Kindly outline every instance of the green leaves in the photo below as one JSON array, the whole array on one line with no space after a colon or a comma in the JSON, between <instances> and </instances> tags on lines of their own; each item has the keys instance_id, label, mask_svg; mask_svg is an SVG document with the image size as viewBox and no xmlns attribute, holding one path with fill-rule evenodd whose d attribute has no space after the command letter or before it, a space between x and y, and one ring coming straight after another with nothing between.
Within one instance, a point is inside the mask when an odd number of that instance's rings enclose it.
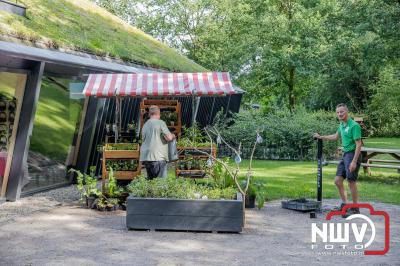
<instances>
[{"instance_id":1,"label":"green leaves","mask_svg":"<svg viewBox=\"0 0 400 266\"><path fill-rule=\"evenodd\" d=\"M117 185L117 181L113 174L113 170L114 169L110 168L108 174L108 179L106 183L104 188L106 193L107 193L107 196L111 198L116 198L120 196L123 191L123 189Z\"/></svg>"},{"instance_id":2,"label":"green leaves","mask_svg":"<svg viewBox=\"0 0 400 266\"><path fill-rule=\"evenodd\" d=\"M339 102L345 102L353 111L362 112L372 103L376 89L376 84L385 66L397 62L400 55L400 33L399 28L400 6L398 1L384 0L359 0L355 1L341 0L336 1L328 0L314 1L292 0L119 0L94 0L146 32L176 48L193 60L211 70L229 71L235 83L245 90L244 100L249 103L258 102L268 109L276 107L287 108L292 111L302 105L311 110L327 109L332 110ZM374 116L374 121L380 120Z\"/></svg>"},{"instance_id":3,"label":"green leaves","mask_svg":"<svg viewBox=\"0 0 400 266\"><path fill-rule=\"evenodd\" d=\"M225 140L237 146L241 141L242 145L243 158L248 158L252 146L256 137L257 131L262 137L264 141L257 146L255 154L256 158L273 159L310 160L315 158L315 143L311 137L313 133L318 132L322 134L333 134L337 130L338 122L333 113L325 112L321 111L317 112L308 112L303 108L299 108L295 112L291 113L287 110L280 110L273 112L268 112L264 114L258 111L242 111L238 114L234 115L234 123L228 126L217 121L216 125ZM326 142L324 146L325 155L329 156L333 156L338 145L336 142Z\"/></svg>"},{"instance_id":4,"label":"green leaves","mask_svg":"<svg viewBox=\"0 0 400 266\"><path fill-rule=\"evenodd\" d=\"M372 127L372 133L377 136L400 136L400 89L400 64L393 66L389 65L382 69L380 73L378 82L371 87L374 92L371 101L367 109L368 117Z\"/></svg>"},{"instance_id":5,"label":"green leaves","mask_svg":"<svg viewBox=\"0 0 400 266\"><path fill-rule=\"evenodd\" d=\"M233 187L221 188L199 184L195 184L194 180L188 179L171 177L165 178L156 178L152 180L148 180L142 176L133 180L128 186L128 190L130 194L136 197L163 198L193 199L234 199L236 195L236 191Z\"/></svg>"},{"instance_id":6,"label":"green leaves","mask_svg":"<svg viewBox=\"0 0 400 266\"><path fill-rule=\"evenodd\" d=\"M71 173L75 173L77 177L77 188L80 194L81 198L82 201L84 196L85 197L99 196L101 195L101 191L97 188L97 179L95 176L95 167L91 166L93 167L90 167L90 173L89 175L85 174L83 174L78 170L76 170L72 168L68 171Z\"/></svg>"}]
</instances>

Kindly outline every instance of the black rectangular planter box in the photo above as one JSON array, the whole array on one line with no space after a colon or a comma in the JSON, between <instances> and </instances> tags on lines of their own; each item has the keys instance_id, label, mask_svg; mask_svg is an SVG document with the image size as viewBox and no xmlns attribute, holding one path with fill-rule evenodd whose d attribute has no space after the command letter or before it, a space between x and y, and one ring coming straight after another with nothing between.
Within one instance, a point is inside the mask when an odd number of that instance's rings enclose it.
<instances>
[{"instance_id":1,"label":"black rectangular planter box","mask_svg":"<svg viewBox=\"0 0 400 266\"><path fill-rule=\"evenodd\" d=\"M127 210L126 222L128 229L166 230L208 231L227 232L241 232L243 227L243 200L241 194L238 193L237 200L194 200L178 199L156 198L137 198L130 195L127 200Z\"/></svg>"}]
</instances>

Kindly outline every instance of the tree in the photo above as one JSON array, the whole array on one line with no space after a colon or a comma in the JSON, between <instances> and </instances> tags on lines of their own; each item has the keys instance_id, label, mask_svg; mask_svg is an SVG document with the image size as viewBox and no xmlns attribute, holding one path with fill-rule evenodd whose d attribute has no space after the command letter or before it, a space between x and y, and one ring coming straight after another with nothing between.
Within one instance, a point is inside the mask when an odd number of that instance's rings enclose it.
<instances>
[{"instance_id":1,"label":"tree","mask_svg":"<svg viewBox=\"0 0 400 266\"><path fill-rule=\"evenodd\" d=\"M400 69L399 65L395 66L387 65L380 71L378 82L371 87L373 94L372 98L368 106L367 112L373 128L373 134L383 136L400 136Z\"/></svg>"},{"instance_id":2,"label":"tree","mask_svg":"<svg viewBox=\"0 0 400 266\"><path fill-rule=\"evenodd\" d=\"M176 48L193 60L211 70L229 71L235 82L246 91L245 98L247 102L260 101L266 106L287 106L292 112L297 104L304 104L309 109L332 109L338 102L345 102L355 111L363 113L375 91L371 88L377 81L381 68L388 63L398 61L400 53L400 19L400 5L398 1L389 0L189 0L93 0L122 18L148 33Z\"/></svg>"}]
</instances>

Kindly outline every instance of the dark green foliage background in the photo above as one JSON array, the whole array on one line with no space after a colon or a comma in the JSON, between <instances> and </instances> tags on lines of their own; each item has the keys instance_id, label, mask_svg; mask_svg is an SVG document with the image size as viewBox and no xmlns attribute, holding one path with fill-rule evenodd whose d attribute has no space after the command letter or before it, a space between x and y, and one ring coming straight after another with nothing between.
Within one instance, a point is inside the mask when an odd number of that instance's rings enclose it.
<instances>
[{"instance_id":1,"label":"dark green foliage background","mask_svg":"<svg viewBox=\"0 0 400 266\"><path fill-rule=\"evenodd\" d=\"M235 83L246 91L245 100L246 104L259 103L267 112L279 108L286 108L292 111L304 106L308 111L323 110L333 111L338 103L345 102L353 112L362 115L368 124L370 133L380 136L400 136L399 128L400 68L400 2L393 0L196 0L93 0L98 4L150 34L176 48L193 60L211 70L229 71Z\"/></svg>"}]
</instances>

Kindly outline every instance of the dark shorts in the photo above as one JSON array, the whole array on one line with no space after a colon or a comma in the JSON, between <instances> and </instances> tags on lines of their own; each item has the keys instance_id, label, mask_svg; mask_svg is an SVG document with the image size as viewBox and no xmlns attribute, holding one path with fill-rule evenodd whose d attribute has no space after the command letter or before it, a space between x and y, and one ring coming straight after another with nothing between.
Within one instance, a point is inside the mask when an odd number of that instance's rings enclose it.
<instances>
[{"instance_id":1,"label":"dark shorts","mask_svg":"<svg viewBox=\"0 0 400 266\"><path fill-rule=\"evenodd\" d=\"M146 169L148 179L153 179L157 177L161 177L163 178L167 177L167 165L166 161L144 161L142 162Z\"/></svg>"},{"instance_id":2,"label":"dark shorts","mask_svg":"<svg viewBox=\"0 0 400 266\"><path fill-rule=\"evenodd\" d=\"M356 169L352 172L349 171L349 167L354 157L355 153L354 151L352 152L345 152L343 155L342 159L341 159L337 168L336 176L340 176L349 181L357 181L359 169L360 169L360 157L357 163Z\"/></svg>"}]
</instances>

